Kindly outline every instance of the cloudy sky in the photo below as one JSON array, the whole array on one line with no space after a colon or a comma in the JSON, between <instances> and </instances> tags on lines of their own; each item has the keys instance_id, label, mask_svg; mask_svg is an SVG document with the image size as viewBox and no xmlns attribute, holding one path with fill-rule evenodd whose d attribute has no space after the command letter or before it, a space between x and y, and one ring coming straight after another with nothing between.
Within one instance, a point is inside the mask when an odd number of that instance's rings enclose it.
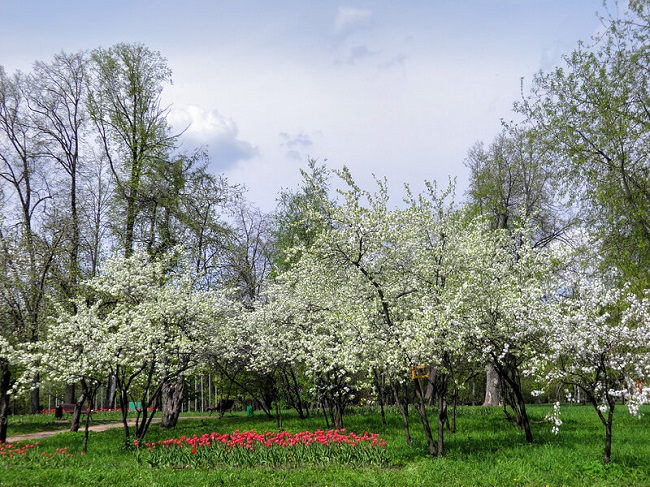
<instances>
[{"instance_id":1,"label":"cloudy sky","mask_svg":"<svg viewBox=\"0 0 650 487\"><path fill-rule=\"evenodd\" d=\"M467 175L463 162L469 148L479 139L489 143L499 130L501 119L512 119L511 105L519 96L522 76L525 87L535 72L552 68L582 40L586 40L601 27L596 12L602 10L602 0L270 0L266 1L234 0L0 0L0 64L10 73L18 69L28 71L35 60L49 61L57 51L75 52L126 42L141 42L167 58L175 83L164 91L164 100L172 105L171 122L180 129L192 123L182 139L185 149L206 144L212 159L212 169L249 188L249 199L263 210L272 211L280 188L295 188L309 156L336 168L347 165L362 186L371 187L373 174L386 178L397 196L404 182L419 190L424 179L445 183L450 177L457 178L460 194L466 189Z\"/></svg>"}]
</instances>

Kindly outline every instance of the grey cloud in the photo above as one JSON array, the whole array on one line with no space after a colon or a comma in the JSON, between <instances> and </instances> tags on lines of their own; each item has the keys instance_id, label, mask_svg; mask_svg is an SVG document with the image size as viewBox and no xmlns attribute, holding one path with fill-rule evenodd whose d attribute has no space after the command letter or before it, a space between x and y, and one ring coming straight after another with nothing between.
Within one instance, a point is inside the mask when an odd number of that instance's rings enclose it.
<instances>
[{"instance_id":1,"label":"grey cloud","mask_svg":"<svg viewBox=\"0 0 650 487\"><path fill-rule=\"evenodd\" d=\"M290 134L286 132L282 132L278 134L282 140L280 145L286 149L285 157L298 160L304 160L309 157L307 150L313 147L314 143L311 135L303 132L300 132L296 134Z\"/></svg>"},{"instance_id":2,"label":"grey cloud","mask_svg":"<svg viewBox=\"0 0 650 487\"><path fill-rule=\"evenodd\" d=\"M237 161L250 159L260 154L259 149L250 143L239 139L239 130L237 124L230 118L224 116L216 110L205 110L197 106L191 105L182 110L170 114L170 122L178 131L187 128L181 137L184 146L195 147L205 146L210 157L211 164L215 169L224 170L233 166Z\"/></svg>"}]
</instances>

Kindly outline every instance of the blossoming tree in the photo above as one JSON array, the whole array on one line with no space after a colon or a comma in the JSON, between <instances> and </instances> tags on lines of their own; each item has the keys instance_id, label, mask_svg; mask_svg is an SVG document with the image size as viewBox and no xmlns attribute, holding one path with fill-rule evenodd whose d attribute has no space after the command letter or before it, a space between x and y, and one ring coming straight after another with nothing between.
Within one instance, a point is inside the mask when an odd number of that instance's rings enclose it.
<instances>
[{"instance_id":1,"label":"blossoming tree","mask_svg":"<svg viewBox=\"0 0 650 487\"><path fill-rule=\"evenodd\" d=\"M532 438L521 381L529 361L545 351L547 343L546 333L547 323L553 322L556 312L555 304L546 298L553 292L554 279L551 279L553 266L553 254L547 249L536 247L532 244L530 227L523 226L513 231L491 231L484 221L477 219L468 224L474 229L466 233L467 239L458 249L464 254L458 261L464 263L461 279L447 305L454 310L463 342L476 361L492 365L499 376L503 389L503 400L513 411L516 424L524 431L527 442L532 442Z\"/></svg>"},{"instance_id":2,"label":"blossoming tree","mask_svg":"<svg viewBox=\"0 0 650 487\"><path fill-rule=\"evenodd\" d=\"M641 298L623 289L610 287L601 280L581 278L571 289L570 295L562 300L561 319L548 328L548 340L552 345L546 358L548 364L555 364L547 373L546 380L551 383L557 381L578 387L592 405L605 429L605 443L603 461L607 464L611 459L614 412L617 401L625 400L630 413L639 415L639 406L650 399L650 391L646 385L650 377L650 299L646 296Z\"/></svg>"},{"instance_id":3,"label":"blossoming tree","mask_svg":"<svg viewBox=\"0 0 650 487\"><path fill-rule=\"evenodd\" d=\"M116 377L125 436L129 438L130 434L127 417L130 402L141 402L141 410L136 421L135 438L143 438L160 403L161 390L166 382L197 366L204 351L209 330L220 326L221 313L225 306L221 296L211 291L196 291L194 284L195 277L188 262L176 251L153 261L143 252L137 251L129 258L118 257L107 262L99 275L86 283L93 304L88 306L79 301L76 313L62 311L51 333L52 340L58 340L67 333L78 336L78 340L64 347L55 347L53 341L46 345L41 365L59 379L81 379L97 382L110 374ZM139 401L134 401L137 393Z\"/></svg>"}]
</instances>

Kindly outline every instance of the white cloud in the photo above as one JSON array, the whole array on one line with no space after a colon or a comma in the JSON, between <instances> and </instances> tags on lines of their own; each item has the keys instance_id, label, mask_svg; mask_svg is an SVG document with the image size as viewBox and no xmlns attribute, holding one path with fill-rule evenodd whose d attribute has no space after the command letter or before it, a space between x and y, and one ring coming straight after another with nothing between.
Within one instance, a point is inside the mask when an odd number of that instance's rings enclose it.
<instances>
[{"instance_id":1,"label":"white cloud","mask_svg":"<svg viewBox=\"0 0 650 487\"><path fill-rule=\"evenodd\" d=\"M168 119L176 132L184 131L180 139L186 148L193 148L206 146L210 157L212 166L219 169L224 169L231 166L239 160L249 159L259 154L259 149L250 143L238 139L239 130L236 123L230 118L224 116L214 109L206 110L196 105L188 105L185 109L171 112Z\"/></svg>"},{"instance_id":2,"label":"white cloud","mask_svg":"<svg viewBox=\"0 0 650 487\"><path fill-rule=\"evenodd\" d=\"M346 7L339 7L337 17L335 23L335 29L336 33L344 33L353 27L364 23L372 17L372 12L367 9L362 9Z\"/></svg>"}]
</instances>

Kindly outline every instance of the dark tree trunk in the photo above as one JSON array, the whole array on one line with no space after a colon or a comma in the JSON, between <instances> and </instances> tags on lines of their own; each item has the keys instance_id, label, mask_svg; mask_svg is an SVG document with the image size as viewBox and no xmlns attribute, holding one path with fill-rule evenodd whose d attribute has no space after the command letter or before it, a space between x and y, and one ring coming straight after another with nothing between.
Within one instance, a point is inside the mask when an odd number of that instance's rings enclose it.
<instances>
[{"instance_id":1,"label":"dark tree trunk","mask_svg":"<svg viewBox=\"0 0 650 487\"><path fill-rule=\"evenodd\" d=\"M599 418L605 427L605 445L603 457L603 463L608 464L611 460L612 438L612 430L615 404L616 406L615 400L608 395L606 396L608 408L606 418L603 413L599 408L599 405L595 395L590 391L586 389L583 389L586 393L589 399L597 413Z\"/></svg>"},{"instance_id":2,"label":"dark tree trunk","mask_svg":"<svg viewBox=\"0 0 650 487\"><path fill-rule=\"evenodd\" d=\"M408 393L405 394L404 402L402 402L399 395L399 389L397 384L393 380L389 378L390 385L393 395L394 400L402 417L403 421L403 425L405 433L405 440L407 445L411 445L411 439L409 423L409 414L408 410L409 404L408 397ZM404 387L407 393L407 386Z\"/></svg>"},{"instance_id":3,"label":"dark tree trunk","mask_svg":"<svg viewBox=\"0 0 650 487\"><path fill-rule=\"evenodd\" d=\"M94 405L98 388L99 388L99 383L95 383L91 389L87 388L88 390L87 397L88 411L89 411L86 417L84 433L84 437L82 451L85 454L87 451L88 440L89 436L90 416L90 412Z\"/></svg>"},{"instance_id":4,"label":"dark tree trunk","mask_svg":"<svg viewBox=\"0 0 650 487\"><path fill-rule=\"evenodd\" d=\"M450 432L455 434L457 430L456 427L456 418L457 408L458 392L458 388L454 386L454 392L452 398L452 412L451 423Z\"/></svg>"},{"instance_id":5,"label":"dark tree trunk","mask_svg":"<svg viewBox=\"0 0 650 487\"><path fill-rule=\"evenodd\" d=\"M532 432L530 428L530 422L527 413L520 381L520 375L515 364L508 366L495 361L493 365L499 376L504 394L504 412L506 401L513 410L517 426L524 431L526 440L529 444L533 442Z\"/></svg>"},{"instance_id":6,"label":"dark tree trunk","mask_svg":"<svg viewBox=\"0 0 650 487\"><path fill-rule=\"evenodd\" d=\"M130 437L130 431L128 423L128 410L129 404L128 397L126 389L122 389L120 392L120 406L122 423L125 436L125 441L128 442Z\"/></svg>"},{"instance_id":7,"label":"dark tree trunk","mask_svg":"<svg viewBox=\"0 0 650 487\"><path fill-rule=\"evenodd\" d=\"M606 435L603 461L606 465L611 461L612 440L612 436L613 414L613 408L610 408L608 414L608 419L605 424Z\"/></svg>"},{"instance_id":8,"label":"dark tree trunk","mask_svg":"<svg viewBox=\"0 0 650 487\"><path fill-rule=\"evenodd\" d=\"M81 393L79 397L76 402L71 425L70 430L72 432L76 432L79 430L80 426L81 410L82 412L83 405L88 395L88 388L86 383L83 379L81 382ZM90 417L90 411L86 414Z\"/></svg>"},{"instance_id":9,"label":"dark tree trunk","mask_svg":"<svg viewBox=\"0 0 650 487\"><path fill-rule=\"evenodd\" d=\"M76 396L75 391L76 393L76 384L72 383L66 385L65 396L65 403L71 403L75 402Z\"/></svg>"},{"instance_id":10,"label":"dark tree trunk","mask_svg":"<svg viewBox=\"0 0 650 487\"><path fill-rule=\"evenodd\" d=\"M11 384L11 374L9 368L9 364L4 360L0 360L0 442L5 442L7 437L8 419L10 399L10 395L8 394Z\"/></svg>"},{"instance_id":11,"label":"dark tree trunk","mask_svg":"<svg viewBox=\"0 0 650 487\"><path fill-rule=\"evenodd\" d=\"M445 374L439 374L437 378L438 383L436 388L438 395L438 427L437 456L445 456L444 439L444 431L448 422L447 411L447 398L448 376Z\"/></svg>"},{"instance_id":12,"label":"dark tree trunk","mask_svg":"<svg viewBox=\"0 0 650 487\"><path fill-rule=\"evenodd\" d=\"M33 386L30 395L30 404L31 414L35 414L39 412L41 408L40 407L40 388L38 385L40 381L40 374L36 373L32 381Z\"/></svg>"},{"instance_id":13,"label":"dark tree trunk","mask_svg":"<svg viewBox=\"0 0 650 487\"><path fill-rule=\"evenodd\" d=\"M383 425L387 425L385 414L384 401L384 387L382 383L382 378L376 369L373 369L374 378L375 382L375 386L377 390L378 399L380 407L380 411Z\"/></svg>"},{"instance_id":14,"label":"dark tree trunk","mask_svg":"<svg viewBox=\"0 0 650 487\"><path fill-rule=\"evenodd\" d=\"M107 383L106 396L106 408L110 409L114 409L116 405L116 392L117 380L114 375L110 375Z\"/></svg>"},{"instance_id":15,"label":"dark tree trunk","mask_svg":"<svg viewBox=\"0 0 650 487\"><path fill-rule=\"evenodd\" d=\"M163 384L162 393L162 413L161 428L174 428L176 425L181 411L184 388L184 376L179 376L174 383L167 382Z\"/></svg>"},{"instance_id":16,"label":"dark tree trunk","mask_svg":"<svg viewBox=\"0 0 650 487\"><path fill-rule=\"evenodd\" d=\"M419 379L415 379L414 384L417 401L416 408L420 417L428 447L429 452L433 455L437 454L436 444L433 439L431 429L426 410L426 399L420 384Z\"/></svg>"}]
</instances>

